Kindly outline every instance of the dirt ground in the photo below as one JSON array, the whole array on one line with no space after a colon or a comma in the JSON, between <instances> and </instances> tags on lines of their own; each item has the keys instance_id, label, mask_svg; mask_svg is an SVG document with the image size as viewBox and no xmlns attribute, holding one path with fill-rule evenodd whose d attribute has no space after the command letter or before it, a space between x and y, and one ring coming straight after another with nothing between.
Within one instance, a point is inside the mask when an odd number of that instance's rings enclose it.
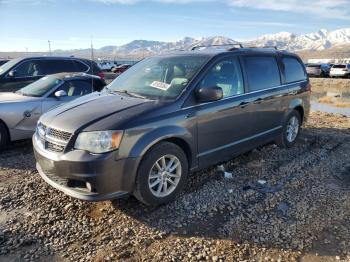
<instances>
[{"instance_id":1,"label":"dirt ground","mask_svg":"<svg viewBox=\"0 0 350 262\"><path fill-rule=\"evenodd\" d=\"M203 260L214 261L350 261L350 119L343 116L313 112L296 145L291 149L281 149L272 144L262 147L223 164L226 170L234 175L230 180L214 168L191 174L185 190L174 203L156 208L147 208L131 197L112 201L89 203L73 199L48 186L36 173L30 141L16 143L7 150L0 153L0 261L199 261Z\"/></svg>"}]
</instances>

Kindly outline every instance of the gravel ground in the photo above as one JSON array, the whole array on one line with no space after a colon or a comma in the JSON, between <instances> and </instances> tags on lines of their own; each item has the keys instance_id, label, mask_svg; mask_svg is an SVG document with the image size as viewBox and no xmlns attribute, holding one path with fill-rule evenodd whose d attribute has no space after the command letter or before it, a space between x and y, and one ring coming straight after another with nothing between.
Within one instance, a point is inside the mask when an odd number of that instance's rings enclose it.
<instances>
[{"instance_id":1,"label":"gravel ground","mask_svg":"<svg viewBox=\"0 0 350 262\"><path fill-rule=\"evenodd\" d=\"M156 208L146 207L131 197L119 200L94 203L89 203L73 199L55 190L42 181L35 169L30 141L16 143L9 149L0 153L0 261L149 261L193 261L197 260L226 261L321 261L350 260L350 118L322 113L313 113L295 147L288 150L278 148L274 145L267 145L223 164L227 172L232 172L232 178L225 178L222 173L214 168L191 174L185 190L176 202Z\"/></svg>"}]
</instances>

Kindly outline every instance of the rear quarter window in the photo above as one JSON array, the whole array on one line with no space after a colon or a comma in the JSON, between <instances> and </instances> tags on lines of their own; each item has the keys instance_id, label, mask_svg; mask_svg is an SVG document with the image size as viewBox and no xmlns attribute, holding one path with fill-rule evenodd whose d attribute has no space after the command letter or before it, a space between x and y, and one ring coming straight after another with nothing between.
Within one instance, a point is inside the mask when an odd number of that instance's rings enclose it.
<instances>
[{"instance_id":1,"label":"rear quarter window","mask_svg":"<svg viewBox=\"0 0 350 262\"><path fill-rule=\"evenodd\" d=\"M306 80L307 78L303 66L299 61L298 59L290 57L286 58L281 59L284 66L284 69L286 81L286 83L290 83L299 81Z\"/></svg>"},{"instance_id":2,"label":"rear quarter window","mask_svg":"<svg viewBox=\"0 0 350 262\"><path fill-rule=\"evenodd\" d=\"M276 87L281 85L280 74L276 58L271 56L250 56L244 58L245 67L248 79L249 89L250 92L270 88Z\"/></svg>"}]
</instances>

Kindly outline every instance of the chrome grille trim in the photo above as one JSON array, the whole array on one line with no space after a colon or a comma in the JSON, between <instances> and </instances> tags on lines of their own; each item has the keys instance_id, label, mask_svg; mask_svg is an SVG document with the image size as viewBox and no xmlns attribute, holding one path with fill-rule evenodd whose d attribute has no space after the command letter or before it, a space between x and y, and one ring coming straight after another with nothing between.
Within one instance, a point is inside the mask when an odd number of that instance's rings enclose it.
<instances>
[{"instance_id":1,"label":"chrome grille trim","mask_svg":"<svg viewBox=\"0 0 350 262\"><path fill-rule=\"evenodd\" d=\"M57 153L59 153L63 152L67 145L72 135L71 133L51 128L39 122L37 126L36 132L38 139L42 145L45 150Z\"/></svg>"}]
</instances>

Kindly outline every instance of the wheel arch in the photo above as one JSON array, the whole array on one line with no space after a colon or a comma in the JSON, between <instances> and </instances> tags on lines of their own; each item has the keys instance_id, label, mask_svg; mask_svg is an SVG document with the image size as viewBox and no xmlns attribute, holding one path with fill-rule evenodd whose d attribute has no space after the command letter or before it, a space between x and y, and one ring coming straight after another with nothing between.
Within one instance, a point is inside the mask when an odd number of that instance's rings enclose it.
<instances>
[{"instance_id":1,"label":"wheel arch","mask_svg":"<svg viewBox=\"0 0 350 262\"><path fill-rule=\"evenodd\" d=\"M135 144L131 151L131 155L136 157L137 156L143 158L147 152L149 152L153 147L162 142L169 142L174 144L180 147L183 151L187 157L188 163L189 168L196 164L194 160L194 153L195 144L194 140L189 132L185 128L170 126L159 129L153 130L152 132L145 135Z\"/></svg>"},{"instance_id":2,"label":"wheel arch","mask_svg":"<svg viewBox=\"0 0 350 262\"><path fill-rule=\"evenodd\" d=\"M9 141L8 142L12 141L11 140L11 134L9 129L6 123L5 124L5 120L4 122L0 117L0 124L1 124L5 127Z\"/></svg>"},{"instance_id":3,"label":"wheel arch","mask_svg":"<svg viewBox=\"0 0 350 262\"><path fill-rule=\"evenodd\" d=\"M296 110L300 115L302 124L304 121L305 114L304 103L302 99L298 98L292 100L289 106L289 109L287 115L284 117L288 117L289 114L294 110Z\"/></svg>"}]
</instances>

